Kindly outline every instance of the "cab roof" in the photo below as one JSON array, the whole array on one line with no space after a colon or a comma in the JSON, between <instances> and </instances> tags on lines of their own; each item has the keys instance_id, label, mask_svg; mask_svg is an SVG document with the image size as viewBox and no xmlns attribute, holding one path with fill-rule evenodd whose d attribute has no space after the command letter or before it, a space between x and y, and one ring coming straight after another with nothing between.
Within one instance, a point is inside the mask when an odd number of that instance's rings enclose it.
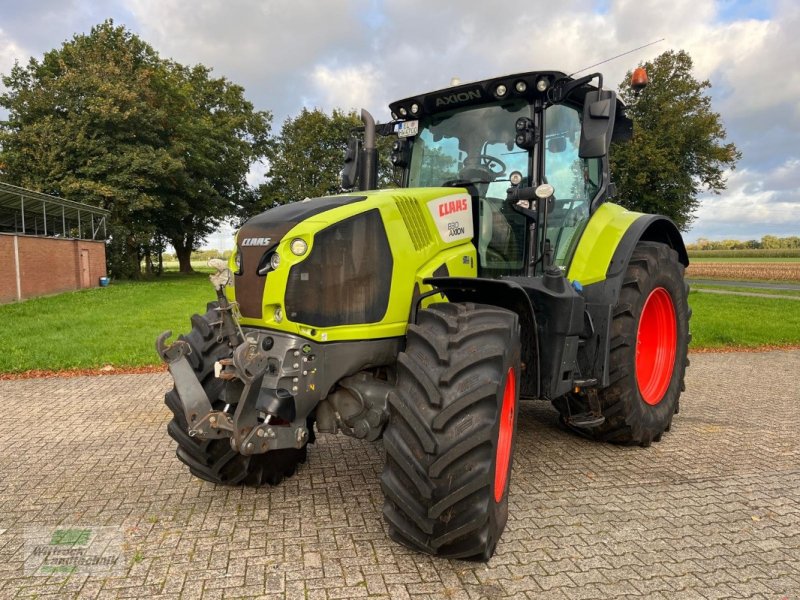
<instances>
[{"instance_id":1,"label":"cab roof","mask_svg":"<svg viewBox=\"0 0 800 600\"><path fill-rule=\"evenodd\" d=\"M549 101L548 95L554 87L566 84L576 79L562 72L549 70L518 73L453 86L412 96L389 104L393 122L419 118L430 115L455 109L486 104L503 100L523 99L530 102L537 98ZM616 117L619 122L618 128L625 131L615 131L615 136L621 139L630 138L630 122L624 114L624 104L618 98L616 110ZM569 96L570 103L582 105L586 93L598 87L587 83L574 90Z\"/></svg>"}]
</instances>

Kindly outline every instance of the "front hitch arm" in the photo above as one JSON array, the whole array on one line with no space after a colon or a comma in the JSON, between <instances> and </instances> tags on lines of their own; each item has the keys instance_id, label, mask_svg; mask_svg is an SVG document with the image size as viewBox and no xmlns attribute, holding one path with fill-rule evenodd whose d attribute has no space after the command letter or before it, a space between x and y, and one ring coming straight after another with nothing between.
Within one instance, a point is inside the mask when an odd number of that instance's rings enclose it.
<instances>
[{"instance_id":1,"label":"front hitch arm","mask_svg":"<svg viewBox=\"0 0 800 600\"><path fill-rule=\"evenodd\" d=\"M175 388L181 401L187 424L188 436L206 439L215 439L229 436L236 431L231 415L224 411L214 411L207 395L186 357L191 354L193 348L185 341L180 339L168 345L167 341L172 335L172 331L166 331L160 335L156 341L156 349L159 355L167 365L174 381ZM216 291L220 316L218 340L225 340L232 349L239 345L241 333L233 313L235 307L227 299L224 292L225 286L231 284L232 274L223 260L211 259L208 264L217 271L208 277Z\"/></svg>"},{"instance_id":2,"label":"front hitch arm","mask_svg":"<svg viewBox=\"0 0 800 600\"><path fill-rule=\"evenodd\" d=\"M167 345L167 341L172 335L172 331L165 331L156 339L156 349L159 355L167 365L174 382L175 388L180 398L188 427L188 433L191 437L198 436L204 439L226 437L221 429L232 429L229 416L221 412L213 411L210 400L186 357L192 352L191 346L185 340L177 340L171 344Z\"/></svg>"}]
</instances>

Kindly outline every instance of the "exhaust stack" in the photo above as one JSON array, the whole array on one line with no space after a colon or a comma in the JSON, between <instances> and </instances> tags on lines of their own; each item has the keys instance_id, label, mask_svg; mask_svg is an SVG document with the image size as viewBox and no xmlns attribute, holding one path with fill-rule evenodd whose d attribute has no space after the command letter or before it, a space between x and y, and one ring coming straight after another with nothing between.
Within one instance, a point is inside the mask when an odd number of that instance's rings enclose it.
<instances>
[{"instance_id":1,"label":"exhaust stack","mask_svg":"<svg viewBox=\"0 0 800 600\"><path fill-rule=\"evenodd\" d=\"M364 144L362 152L361 171L359 179L359 189L363 191L377 188L377 172L378 168L376 138L376 128L374 118L366 109L362 109L360 117L365 126L364 139Z\"/></svg>"}]
</instances>

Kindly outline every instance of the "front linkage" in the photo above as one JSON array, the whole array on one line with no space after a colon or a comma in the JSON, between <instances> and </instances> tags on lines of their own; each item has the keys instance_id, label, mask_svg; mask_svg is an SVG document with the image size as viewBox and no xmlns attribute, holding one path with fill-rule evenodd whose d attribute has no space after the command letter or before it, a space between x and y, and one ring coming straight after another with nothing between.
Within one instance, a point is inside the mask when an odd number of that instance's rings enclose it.
<instances>
[{"instance_id":1,"label":"front linkage","mask_svg":"<svg viewBox=\"0 0 800 600\"><path fill-rule=\"evenodd\" d=\"M189 436L204 439L230 438L231 448L244 455L248 455L286 448L302 448L308 440L309 432L304 419L295 425L294 403L286 402L289 398L276 387L271 399L261 393L266 375L279 380L290 378L292 391L297 392L300 375L308 375L307 356L300 359L303 344L286 336L277 337L254 333L244 334L234 314L235 305L229 303L223 289L230 281L231 274L223 261L215 259L208 263L218 271L209 277L217 293L219 321L211 325L218 329L218 342L227 344L232 349L232 356L215 363L215 375L225 382L224 394L225 404L221 409L215 410L187 357L193 350L188 343L180 339L169 345L165 343L172 333L168 330L159 336L156 342L157 351L168 367L183 405ZM266 354L269 349L273 355L282 347L287 360L278 365ZM271 426L275 418L283 427ZM236 411L228 412L233 405Z\"/></svg>"},{"instance_id":2,"label":"front linkage","mask_svg":"<svg viewBox=\"0 0 800 600\"><path fill-rule=\"evenodd\" d=\"M214 309L220 318L210 324L218 343L230 346L230 356L216 361L213 374L225 384L220 397L210 399L188 357L193 351L191 345L181 338L167 346L172 331L163 332L156 341L157 352L168 366L181 402L189 436L201 440L229 438L232 449L245 456L292 448L303 448L311 436L311 418L315 416L319 431L334 433L340 431L354 437L373 440L380 436L388 418L387 399L391 384L361 369L393 363L400 348L399 342L382 340L357 344L330 343L325 345L283 332L254 329L242 330L236 317L236 305L229 302L223 290L232 276L222 260L213 260L208 263L218 271L210 276L218 301Z\"/></svg>"}]
</instances>

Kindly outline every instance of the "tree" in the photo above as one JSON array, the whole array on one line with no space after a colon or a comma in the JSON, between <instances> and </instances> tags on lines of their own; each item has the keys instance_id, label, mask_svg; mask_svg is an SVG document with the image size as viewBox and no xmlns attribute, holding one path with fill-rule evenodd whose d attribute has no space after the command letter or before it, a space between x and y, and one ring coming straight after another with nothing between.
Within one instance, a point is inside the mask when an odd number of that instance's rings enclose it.
<instances>
[{"instance_id":1,"label":"tree","mask_svg":"<svg viewBox=\"0 0 800 600\"><path fill-rule=\"evenodd\" d=\"M109 209L110 266L114 275L129 274L138 267L137 246L155 233L152 224L154 211L161 205L156 193L160 180L178 173L179 165L165 148L163 126L168 114L157 103L160 62L154 50L135 36L108 22L93 29L89 36L77 36L57 50L46 53L41 62L31 58L26 68L16 64L3 80L8 91L0 97L0 104L9 111L9 120L2 124L0 136L4 179L32 189Z\"/></svg>"},{"instance_id":2,"label":"tree","mask_svg":"<svg viewBox=\"0 0 800 600\"><path fill-rule=\"evenodd\" d=\"M337 108L329 115L319 109L310 110L303 108L302 112L294 118L287 118L268 155L270 164L267 183L261 185L261 208L267 208L280 204L301 200L307 197L318 197L342 192L340 175L349 139L362 124L355 112L346 113ZM393 170L389 160L392 139L378 136L379 173L378 186L383 187L394 185Z\"/></svg>"},{"instance_id":3,"label":"tree","mask_svg":"<svg viewBox=\"0 0 800 600\"><path fill-rule=\"evenodd\" d=\"M189 68L170 62L167 77L176 100L170 117L170 153L179 160L182 167L177 177L171 180L164 192L164 210L157 215L158 229L169 241L175 249L181 272L191 272L191 252L198 248L204 237L212 232L223 218L234 215L242 204L246 204L251 193L245 177L252 163L266 154L271 117L270 113L254 111L253 105L244 99L244 89L221 78L211 78L209 69L203 66Z\"/></svg>"},{"instance_id":4,"label":"tree","mask_svg":"<svg viewBox=\"0 0 800 600\"><path fill-rule=\"evenodd\" d=\"M117 277L138 276L141 250L163 236L182 253L181 270L191 270L185 247L194 247L219 219L232 213L251 161L263 154L271 116L257 112L243 98L243 90L222 79L212 79L205 67L188 68L160 58L152 47L125 29L108 21L46 53L41 61L32 58L26 66L16 64L3 80L7 90L0 98L0 105L9 111L9 119L0 125L2 176L8 182L109 209L109 270Z\"/></svg>"},{"instance_id":5,"label":"tree","mask_svg":"<svg viewBox=\"0 0 800 600\"><path fill-rule=\"evenodd\" d=\"M718 193L725 188L725 169L733 169L741 155L733 143L725 143L726 134L719 114L712 110L710 96L705 92L712 86L708 80L698 81L692 75L692 59L685 51L667 51L644 66L651 82L637 99L630 83L630 72L620 87L620 96L628 106L627 113L634 125L632 141L614 145L611 154L611 166L621 205L638 211L663 214L673 219L680 228L685 230L692 221L700 192L705 190Z\"/></svg>"},{"instance_id":6,"label":"tree","mask_svg":"<svg viewBox=\"0 0 800 600\"><path fill-rule=\"evenodd\" d=\"M301 200L307 197L317 197L341 192L340 173L347 144L352 131L361 124L354 113L345 113L337 109L330 116L318 109L310 110L304 108L296 117L286 119L272 149L268 154L270 165L267 183L261 186L262 199L266 207Z\"/></svg>"}]
</instances>

